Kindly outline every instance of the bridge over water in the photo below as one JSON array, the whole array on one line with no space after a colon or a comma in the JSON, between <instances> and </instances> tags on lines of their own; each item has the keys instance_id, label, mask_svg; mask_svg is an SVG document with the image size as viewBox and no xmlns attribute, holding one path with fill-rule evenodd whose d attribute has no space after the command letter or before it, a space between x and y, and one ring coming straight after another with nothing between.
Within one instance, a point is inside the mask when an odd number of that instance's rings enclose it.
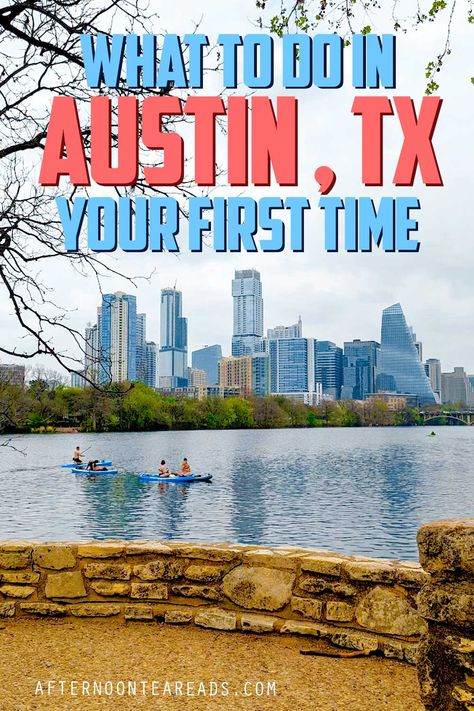
<instances>
[{"instance_id":1,"label":"bridge over water","mask_svg":"<svg viewBox=\"0 0 474 711\"><path fill-rule=\"evenodd\" d=\"M421 411L420 414L422 416L424 424L445 424L452 425L457 424L470 425L474 425L474 409L468 410L463 410L455 411L438 409L440 410Z\"/></svg>"}]
</instances>

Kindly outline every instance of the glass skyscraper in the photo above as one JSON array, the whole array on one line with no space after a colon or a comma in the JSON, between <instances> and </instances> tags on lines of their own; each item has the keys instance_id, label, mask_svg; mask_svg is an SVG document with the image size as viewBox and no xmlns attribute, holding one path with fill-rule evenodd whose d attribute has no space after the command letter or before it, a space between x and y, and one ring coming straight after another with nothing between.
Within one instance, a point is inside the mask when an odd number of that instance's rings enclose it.
<instances>
[{"instance_id":1,"label":"glass skyscraper","mask_svg":"<svg viewBox=\"0 0 474 711\"><path fill-rule=\"evenodd\" d=\"M212 385L219 383L218 363L222 356L222 349L220 345L215 344L210 346L206 346L202 348L192 352L192 368L200 369L205 371L207 375L207 384Z\"/></svg>"},{"instance_id":2,"label":"glass skyscraper","mask_svg":"<svg viewBox=\"0 0 474 711\"><path fill-rule=\"evenodd\" d=\"M187 341L187 319L182 316L182 293L173 288L164 288L161 293L160 355L159 373L160 387L167 388L184 387L188 384Z\"/></svg>"},{"instance_id":3,"label":"glass skyscraper","mask_svg":"<svg viewBox=\"0 0 474 711\"><path fill-rule=\"evenodd\" d=\"M232 356L250 355L256 352L264 352L263 325L263 309L262 286L260 279L260 273L253 269L248 270L236 270L232 285L233 311Z\"/></svg>"},{"instance_id":4,"label":"glass skyscraper","mask_svg":"<svg viewBox=\"0 0 474 711\"><path fill-rule=\"evenodd\" d=\"M272 394L307 393L314 393L316 380L316 340L311 338L286 338L284 339L270 339L268 343L270 362L270 390Z\"/></svg>"},{"instance_id":5,"label":"glass skyscraper","mask_svg":"<svg viewBox=\"0 0 474 711\"><path fill-rule=\"evenodd\" d=\"M341 395L342 399L364 400L368 396L374 394L376 390L376 379L380 356L380 344L375 341L364 341L356 339L350 342L344 342L343 363L343 385Z\"/></svg>"},{"instance_id":6,"label":"glass skyscraper","mask_svg":"<svg viewBox=\"0 0 474 711\"><path fill-rule=\"evenodd\" d=\"M136 380L137 322L136 297L122 292L117 292L113 294L103 294L99 323L100 355L100 366L99 379L101 383L132 381Z\"/></svg>"},{"instance_id":7,"label":"glass skyscraper","mask_svg":"<svg viewBox=\"0 0 474 711\"><path fill-rule=\"evenodd\" d=\"M419 404L435 404L436 400L433 390L422 363L411 332L407 324L400 304L398 303L384 309L382 317L381 340L380 375L377 380L377 389L382 391L381 383L392 381L392 387L395 392L403 394L412 394L417 396Z\"/></svg>"},{"instance_id":8,"label":"glass skyscraper","mask_svg":"<svg viewBox=\"0 0 474 711\"><path fill-rule=\"evenodd\" d=\"M340 399L343 378L342 349L329 341L322 341L318 340L316 343L316 381L322 384L322 393L330 398L335 400Z\"/></svg>"}]
</instances>

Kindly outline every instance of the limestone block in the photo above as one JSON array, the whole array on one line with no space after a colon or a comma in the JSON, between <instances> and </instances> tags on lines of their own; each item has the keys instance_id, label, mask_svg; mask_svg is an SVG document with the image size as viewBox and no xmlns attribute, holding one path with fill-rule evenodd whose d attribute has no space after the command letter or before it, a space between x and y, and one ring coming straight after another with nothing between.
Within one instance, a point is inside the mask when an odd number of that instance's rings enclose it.
<instances>
[{"instance_id":1,"label":"limestone block","mask_svg":"<svg viewBox=\"0 0 474 711\"><path fill-rule=\"evenodd\" d=\"M136 541L125 546L125 554L134 556L139 555L155 554L158 555L173 555L172 549L167 545L159 542L147 541Z\"/></svg>"},{"instance_id":2,"label":"limestone block","mask_svg":"<svg viewBox=\"0 0 474 711\"><path fill-rule=\"evenodd\" d=\"M338 556L326 555L309 555L301 559L301 570L319 573L325 575L340 577L341 572L341 566L346 559Z\"/></svg>"},{"instance_id":3,"label":"limestone block","mask_svg":"<svg viewBox=\"0 0 474 711\"><path fill-rule=\"evenodd\" d=\"M298 613L305 617L312 619L321 619L322 615L322 609L323 605L322 601L294 596L291 599L291 608L292 612Z\"/></svg>"},{"instance_id":4,"label":"limestone block","mask_svg":"<svg viewBox=\"0 0 474 711\"><path fill-rule=\"evenodd\" d=\"M359 601L356 608L356 619L360 626L380 633L407 636L423 634L427 630L427 625L421 618L415 608L411 606L409 601L404 593L388 588L377 586L364 595Z\"/></svg>"},{"instance_id":5,"label":"limestone block","mask_svg":"<svg viewBox=\"0 0 474 711\"><path fill-rule=\"evenodd\" d=\"M3 582L19 584L37 584L40 578L40 573L30 570L9 570L11 571L0 570L0 582Z\"/></svg>"},{"instance_id":6,"label":"limestone block","mask_svg":"<svg viewBox=\"0 0 474 711\"><path fill-rule=\"evenodd\" d=\"M388 640L384 640L382 644L382 650L385 657L391 658L395 658L406 661L411 664L416 664L417 658L418 644L395 639L390 639Z\"/></svg>"},{"instance_id":7,"label":"limestone block","mask_svg":"<svg viewBox=\"0 0 474 711\"><path fill-rule=\"evenodd\" d=\"M326 604L326 619L331 621L346 622L352 621L354 617L354 606L346 602L332 601L328 601Z\"/></svg>"},{"instance_id":8,"label":"limestone block","mask_svg":"<svg viewBox=\"0 0 474 711\"><path fill-rule=\"evenodd\" d=\"M46 603L26 602L24 603L20 603L20 609L26 613L40 616L51 617L61 617L67 615L67 607L63 605L59 605L52 603Z\"/></svg>"},{"instance_id":9,"label":"limestone block","mask_svg":"<svg viewBox=\"0 0 474 711\"><path fill-rule=\"evenodd\" d=\"M177 556L182 557L202 559L210 561L218 561L229 562L239 559L239 553L235 550L208 545L190 544L175 544L170 546L173 552Z\"/></svg>"},{"instance_id":10,"label":"limestone block","mask_svg":"<svg viewBox=\"0 0 474 711\"><path fill-rule=\"evenodd\" d=\"M47 598L70 599L85 597L87 593L85 588L83 579L80 571L73 571L69 572L61 572L48 574L46 583L45 594Z\"/></svg>"},{"instance_id":11,"label":"limestone block","mask_svg":"<svg viewBox=\"0 0 474 711\"><path fill-rule=\"evenodd\" d=\"M304 591L313 594L319 594L326 591L345 597L355 596L358 592L357 587L341 580L327 580L313 576L304 576L299 579L298 587Z\"/></svg>"},{"instance_id":12,"label":"limestone block","mask_svg":"<svg viewBox=\"0 0 474 711\"><path fill-rule=\"evenodd\" d=\"M207 609L197 613L194 620L196 625L208 628L231 631L236 629L237 623L237 618L235 613L218 608Z\"/></svg>"},{"instance_id":13,"label":"limestone block","mask_svg":"<svg viewBox=\"0 0 474 711\"><path fill-rule=\"evenodd\" d=\"M415 564L411 565L403 563L397 563L395 574L395 581L399 584L405 587L416 588L420 588L429 581L430 577L429 574L424 571L421 566Z\"/></svg>"},{"instance_id":14,"label":"limestone block","mask_svg":"<svg viewBox=\"0 0 474 711\"><path fill-rule=\"evenodd\" d=\"M183 576L187 563L183 560L171 558L169 559L157 560L144 564L136 565L133 570L135 576L144 581L151 581L160 579L169 580L176 580Z\"/></svg>"},{"instance_id":15,"label":"limestone block","mask_svg":"<svg viewBox=\"0 0 474 711\"><path fill-rule=\"evenodd\" d=\"M29 552L25 552L5 551L0 550L0 569L21 569L25 568L30 565L31 561Z\"/></svg>"},{"instance_id":16,"label":"limestone block","mask_svg":"<svg viewBox=\"0 0 474 711\"><path fill-rule=\"evenodd\" d=\"M345 562L343 566L344 571L346 572L350 579L362 581L379 582L390 583L394 581L395 575L395 568L389 563L374 561L355 561Z\"/></svg>"},{"instance_id":17,"label":"limestone block","mask_svg":"<svg viewBox=\"0 0 474 711\"><path fill-rule=\"evenodd\" d=\"M91 604L71 605L70 610L71 614L76 617L108 617L120 614L120 609L119 605L99 603L89 603Z\"/></svg>"},{"instance_id":18,"label":"limestone block","mask_svg":"<svg viewBox=\"0 0 474 711\"><path fill-rule=\"evenodd\" d=\"M31 543L25 542L11 541L0 543L0 553L8 553L10 552L30 554L32 550L32 546Z\"/></svg>"},{"instance_id":19,"label":"limestone block","mask_svg":"<svg viewBox=\"0 0 474 711\"><path fill-rule=\"evenodd\" d=\"M299 554L284 555L283 552L278 553L270 549L258 549L258 548L244 553L242 557L242 562L244 565L255 566L261 565L270 568L284 569L291 570L296 570L300 558Z\"/></svg>"},{"instance_id":20,"label":"limestone block","mask_svg":"<svg viewBox=\"0 0 474 711\"><path fill-rule=\"evenodd\" d=\"M27 598L36 592L36 588L28 586L22 585L4 584L0 586L0 591L3 595L7 597L20 598Z\"/></svg>"},{"instance_id":21,"label":"limestone block","mask_svg":"<svg viewBox=\"0 0 474 711\"><path fill-rule=\"evenodd\" d=\"M259 567L253 567L241 565L229 572L223 579L223 592L231 601L240 606L249 609L257 609L274 611L281 609L289 602L295 578L294 574L290 571Z\"/></svg>"},{"instance_id":22,"label":"limestone block","mask_svg":"<svg viewBox=\"0 0 474 711\"><path fill-rule=\"evenodd\" d=\"M90 583L91 589L103 596L127 596L130 591L130 584L126 582L112 582L99 580L95 580Z\"/></svg>"},{"instance_id":23,"label":"limestone block","mask_svg":"<svg viewBox=\"0 0 474 711\"><path fill-rule=\"evenodd\" d=\"M172 585L172 593L175 595L181 595L185 597L199 597L217 602L223 598L222 592L217 587L211 586L189 585L184 584L182 585Z\"/></svg>"},{"instance_id":24,"label":"limestone block","mask_svg":"<svg viewBox=\"0 0 474 711\"><path fill-rule=\"evenodd\" d=\"M453 688L452 697L463 704L468 708L474 707L474 690L466 685L458 685Z\"/></svg>"},{"instance_id":25,"label":"limestone block","mask_svg":"<svg viewBox=\"0 0 474 711\"><path fill-rule=\"evenodd\" d=\"M229 570L229 566L224 566L192 564L185 568L184 574L187 579L199 582L215 582L220 581L223 575Z\"/></svg>"},{"instance_id":26,"label":"limestone block","mask_svg":"<svg viewBox=\"0 0 474 711\"><path fill-rule=\"evenodd\" d=\"M417 598L419 614L426 618L440 622L456 625L470 629L474 629L474 585L469 582L460 582L456 584L427 585L422 588Z\"/></svg>"},{"instance_id":27,"label":"limestone block","mask_svg":"<svg viewBox=\"0 0 474 711\"><path fill-rule=\"evenodd\" d=\"M417 538L420 562L425 571L435 574L444 572L451 574L458 569L474 575L474 519L454 519L450 520L432 522L424 525L419 529Z\"/></svg>"},{"instance_id":28,"label":"limestone block","mask_svg":"<svg viewBox=\"0 0 474 711\"><path fill-rule=\"evenodd\" d=\"M342 631L335 633L331 636L331 642L336 645L347 648L370 652L378 650L378 641L376 637L364 634L357 631L340 630Z\"/></svg>"},{"instance_id":29,"label":"limestone block","mask_svg":"<svg viewBox=\"0 0 474 711\"><path fill-rule=\"evenodd\" d=\"M15 614L15 603L13 602L5 602L1 603L0 601L0 618L13 617Z\"/></svg>"},{"instance_id":30,"label":"limestone block","mask_svg":"<svg viewBox=\"0 0 474 711\"><path fill-rule=\"evenodd\" d=\"M287 620L284 623L280 629L280 633L285 634L293 634L308 635L318 637L324 637L328 632L327 626L304 621Z\"/></svg>"},{"instance_id":31,"label":"limestone block","mask_svg":"<svg viewBox=\"0 0 474 711\"><path fill-rule=\"evenodd\" d=\"M275 623L279 618L274 617L249 613L245 613L241 615L241 627L243 632L262 633L269 633L273 631Z\"/></svg>"},{"instance_id":32,"label":"limestone block","mask_svg":"<svg viewBox=\"0 0 474 711\"><path fill-rule=\"evenodd\" d=\"M79 557L86 558L116 558L121 556L124 551L124 543L119 541L116 542L88 543L79 544L77 552Z\"/></svg>"},{"instance_id":33,"label":"limestone block","mask_svg":"<svg viewBox=\"0 0 474 711\"><path fill-rule=\"evenodd\" d=\"M124 613L125 620L149 621L154 619L153 609L151 605L134 604L136 605L125 606Z\"/></svg>"},{"instance_id":34,"label":"limestone block","mask_svg":"<svg viewBox=\"0 0 474 711\"><path fill-rule=\"evenodd\" d=\"M72 547L59 544L52 544L50 545L36 545L33 551L33 562L37 565L43 568L58 570L72 568L76 565L76 558Z\"/></svg>"},{"instance_id":35,"label":"limestone block","mask_svg":"<svg viewBox=\"0 0 474 711\"><path fill-rule=\"evenodd\" d=\"M102 578L112 580L130 580L131 574L131 568L129 564L111 562L101 563L93 562L85 565L84 570L84 574L86 578Z\"/></svg>"},{"instance_id":36,"label":"limestone block","mask_svg":"<svg viewBox=\"0 0 474 711\"><path fill-rule=\"evenodd\" d=\"M163 600L168 599L168 588L166 584L157 582L156 583L146 582L132 583L131 590L131 598L138 599Z\"/></svg>"},{"instance_id":37,"label":"limestone block","mask_svg":"<svg viewBox=\"0 0 474 711\"><path fill-rule=\"evenodd\" d=\"M164 619L165 623L176 624L186 624L192 622L193 618L193 613L189 611L181 610L167 610L164 614Z\"/></svg>"}]
</instances>

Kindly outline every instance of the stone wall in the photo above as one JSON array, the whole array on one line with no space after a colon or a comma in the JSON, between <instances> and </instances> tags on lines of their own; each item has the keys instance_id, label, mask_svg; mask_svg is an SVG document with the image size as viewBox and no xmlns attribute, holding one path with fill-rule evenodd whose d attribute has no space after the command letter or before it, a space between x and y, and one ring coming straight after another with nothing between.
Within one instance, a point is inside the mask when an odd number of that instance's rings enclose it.
<instances>
[{"instance_id":1,"label":"stone wall","mask_svg":"<svg viewBox=\"0 0 474 711\"><path fill-rule=\"evenodd\" d=\"M266 548L237 545L110 541L83 543L0 543L0 617L45 616L105 617L122 616L125 620L162 621L173 624L190 624L222 630L263 633L295 634L326 639L341 647L379 652L387 656L414 663L420 636L428 627L416 610L416 595L429 577L418 564L357 557L345 557L329 552L289 547Z\"/></svg>"},{"instance_id":2,"label":"stone wall","mask_svg":"<svg viewBox=\"0 0 474 711\"><path fill-rule=\"evenodd\" d=\"M422 699L427 709L434 711L474 711L474 519L435 522L422 526L418 534L420 560L425 570L430 573L430 579L418 595L418 610L428 624L428 632L420 645L418 669Z\"/></svg>"}]
</instances>

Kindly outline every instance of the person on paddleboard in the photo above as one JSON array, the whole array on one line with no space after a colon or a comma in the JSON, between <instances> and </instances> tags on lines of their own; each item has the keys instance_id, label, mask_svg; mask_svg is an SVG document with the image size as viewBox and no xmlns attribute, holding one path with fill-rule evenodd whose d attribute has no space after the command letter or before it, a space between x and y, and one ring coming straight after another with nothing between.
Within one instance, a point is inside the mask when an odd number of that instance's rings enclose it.
<instances>
[{"instance_id":1,"label":"person on paddleboard","mask_svg":"<svg viewBox=\"0 0 474 711\"><path fill-rule=\"evenodd\" d=\"M158 468L158 472L160 477L169 477L170 475L170 471L166 464L165 460L161 460L160 466Z\"/></svg>"},{"instance_id":2,"label":"person on paddleboard","mask_svg":"<svg viewBox=\"0 0 474 711\"><path fill-rule=\"evenodd\" d=\"M82 464L82 460L81 455L80 446L77 446L74 452L73 457L73 462L77 464Z\"/></svg>"},{"instance_id":3,"label":"person on paddleboard","mask_svg":"<svg viewBox=\"0 0 474 711\"><path fill-rule=\"evenodd\" d=\"M98 464L99 460L92 460L88 462L86 469L90 471L107 471L107 467L103 466L98 466Z\"/></svg>"},{"instance_id":4,"label":"person on paddleboard","mask_svg":"<svg viewBox=\"0 0 474 711\"><path fill-rule=\"evenodd\" d=\"M180 469L176 474L179 476L189 476L191 473L191 468L186 457L184 457Z\"/></svg>"}]
</instances>

